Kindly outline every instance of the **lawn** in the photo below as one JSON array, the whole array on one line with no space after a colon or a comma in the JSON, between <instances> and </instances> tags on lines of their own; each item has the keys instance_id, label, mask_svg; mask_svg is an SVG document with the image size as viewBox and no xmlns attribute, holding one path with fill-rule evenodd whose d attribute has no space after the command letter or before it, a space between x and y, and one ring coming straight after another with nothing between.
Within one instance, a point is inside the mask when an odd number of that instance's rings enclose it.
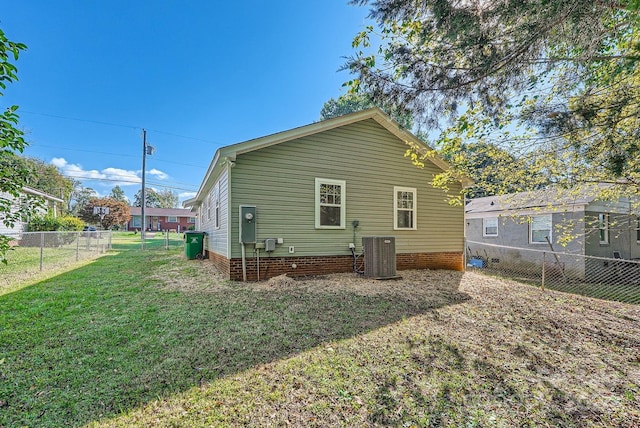
<instances>
[{"instance_id":1,"label":"lawn","mask_svg":"<svg viewBox=\"0 0 640 428\"><path fill-rule=\"evenodd\" d=\"M640 426L640 307L568 295L476 274L439 271L404 271L402 281L372 281L346 274L295 281L282 278L264 283L239 283L222 280L207 262L185 259L182 250L113 252L91 263L0 296L0 426L124 426L560 426Z\"/></svg>"}]
</instances>

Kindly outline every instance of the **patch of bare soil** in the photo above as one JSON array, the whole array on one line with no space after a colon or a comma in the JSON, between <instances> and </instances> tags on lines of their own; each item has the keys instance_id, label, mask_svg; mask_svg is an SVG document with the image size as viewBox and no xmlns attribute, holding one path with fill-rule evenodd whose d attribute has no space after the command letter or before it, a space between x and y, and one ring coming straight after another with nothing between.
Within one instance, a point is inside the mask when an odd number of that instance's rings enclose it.
<instances>
[{"instance_id":1,"label":"patch of bare soil","mask_svg":"<svg viewBox=\"0 0 640 428\"><path fill-rule=\"evenodd\" d=\"M469 297L459 291L462 273L458 272L435 270L409 270L400 272L400 278L394 279L374 279L351 273L343 273L301 278L291 278L285 275L281 275L264 282L254 283L250 286L257 290L298 290L308 292L328 294L337 293L350 293L365 296L393 296L412 301L421 301L434 300L434 304L445 302L450 303L465 300Z\"/></svg>"},{"instance_id":2,"label":"patch of bare soil","mask_svg":"<svg viewBox=\"0 0 640 428\"><path fill-rule=\"evenodd\" d=\"M151 278L158 281L162 284L162 288L171 291L180 291L186 293L210 293L228 289L229 281L225 280L222 274L215 268L213 264L205 260L186 260L182 258L173 257L156 269Z\"/></svg>"}]
</instances>

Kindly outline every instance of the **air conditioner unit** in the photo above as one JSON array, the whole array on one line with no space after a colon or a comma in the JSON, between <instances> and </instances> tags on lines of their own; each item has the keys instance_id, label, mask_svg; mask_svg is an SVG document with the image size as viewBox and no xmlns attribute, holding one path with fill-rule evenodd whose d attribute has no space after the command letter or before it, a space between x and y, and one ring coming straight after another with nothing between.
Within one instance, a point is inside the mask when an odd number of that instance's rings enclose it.
<instances>
[{"instance_id":1,"label":"air conditioner unit","mask_svg":"<svg viewBox=\"0 0 640 428\"><path fill-rule=\"evenodd\" d=\"M396 264L395 241L395 237L363 237L362 240L364 255L364 277L389 278L396 277Z\"/></svg>"}]
</instances>

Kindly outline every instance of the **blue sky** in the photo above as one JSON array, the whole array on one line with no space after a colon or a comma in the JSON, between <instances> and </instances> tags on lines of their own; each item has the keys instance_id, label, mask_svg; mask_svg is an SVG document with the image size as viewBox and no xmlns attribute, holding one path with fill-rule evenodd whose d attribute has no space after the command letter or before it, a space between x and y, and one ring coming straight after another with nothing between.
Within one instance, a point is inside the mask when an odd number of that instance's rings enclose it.
<instances>
[{"instance_id":1,"label":"blue sky","mask_svg":"<svg viewBox=\"0 0 640 428\"><path fill-rule=\"evenodd\" d=\"M10 40L26 43L28 47L17 62L19 81L8 86L0 106L19 105L20 124L30 144L24 154L56 164L65 175L73 176L102 195L107 195L117 183L131 199L140 188L142 145L142 128L147 129L147 139L157 152L146 159L148 187L173 189L184 199L196 191L217 148L317 121L324 102L345 93L342 83L349 79L349 73L337 71L352 52L351 39L368 24L367 9L348 5L346 0L216 2L212 1L41 1L21 0L3 4L0 25Z\"/></svg>"}]
</instances>

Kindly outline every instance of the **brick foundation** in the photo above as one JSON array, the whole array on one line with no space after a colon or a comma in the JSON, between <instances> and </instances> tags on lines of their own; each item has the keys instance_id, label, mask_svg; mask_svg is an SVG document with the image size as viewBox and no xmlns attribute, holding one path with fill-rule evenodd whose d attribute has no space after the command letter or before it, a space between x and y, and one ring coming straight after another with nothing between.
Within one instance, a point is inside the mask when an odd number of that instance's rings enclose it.
<instances>
[{"instance_id":1,"label":"brick foundation","mask_svg":"<svg viewBox=\"0 0 640 428\"><path fill-rule=\"evenodd\" d=\"M318 275L353 271L353 256L318 256L296 257L260 257L260 280L265 280L279 275L286 274L291 277ZM396 265L398 271L412 269L441 269L463 271L463 252L440 252L438 253L428 253L396 254ZM209 261L228 279L239 281L243 280L242 265L242 260L238 258L230 260L213 252L208 252ZM257 280L257 265L255 257L246 259L247 280L252 281Z\"/></svg>"},{"instance_id":2,"label":"brick foundation","mask_svg":"<svg viewBox=\"0 0 640 428\"><path fill-rule=\"evenodd\" d=\"M225 257L216 253L207 250L206 255L207 259L227 278L229 278L230 268L230 261Z\"/></svg>"}]
</instances>

